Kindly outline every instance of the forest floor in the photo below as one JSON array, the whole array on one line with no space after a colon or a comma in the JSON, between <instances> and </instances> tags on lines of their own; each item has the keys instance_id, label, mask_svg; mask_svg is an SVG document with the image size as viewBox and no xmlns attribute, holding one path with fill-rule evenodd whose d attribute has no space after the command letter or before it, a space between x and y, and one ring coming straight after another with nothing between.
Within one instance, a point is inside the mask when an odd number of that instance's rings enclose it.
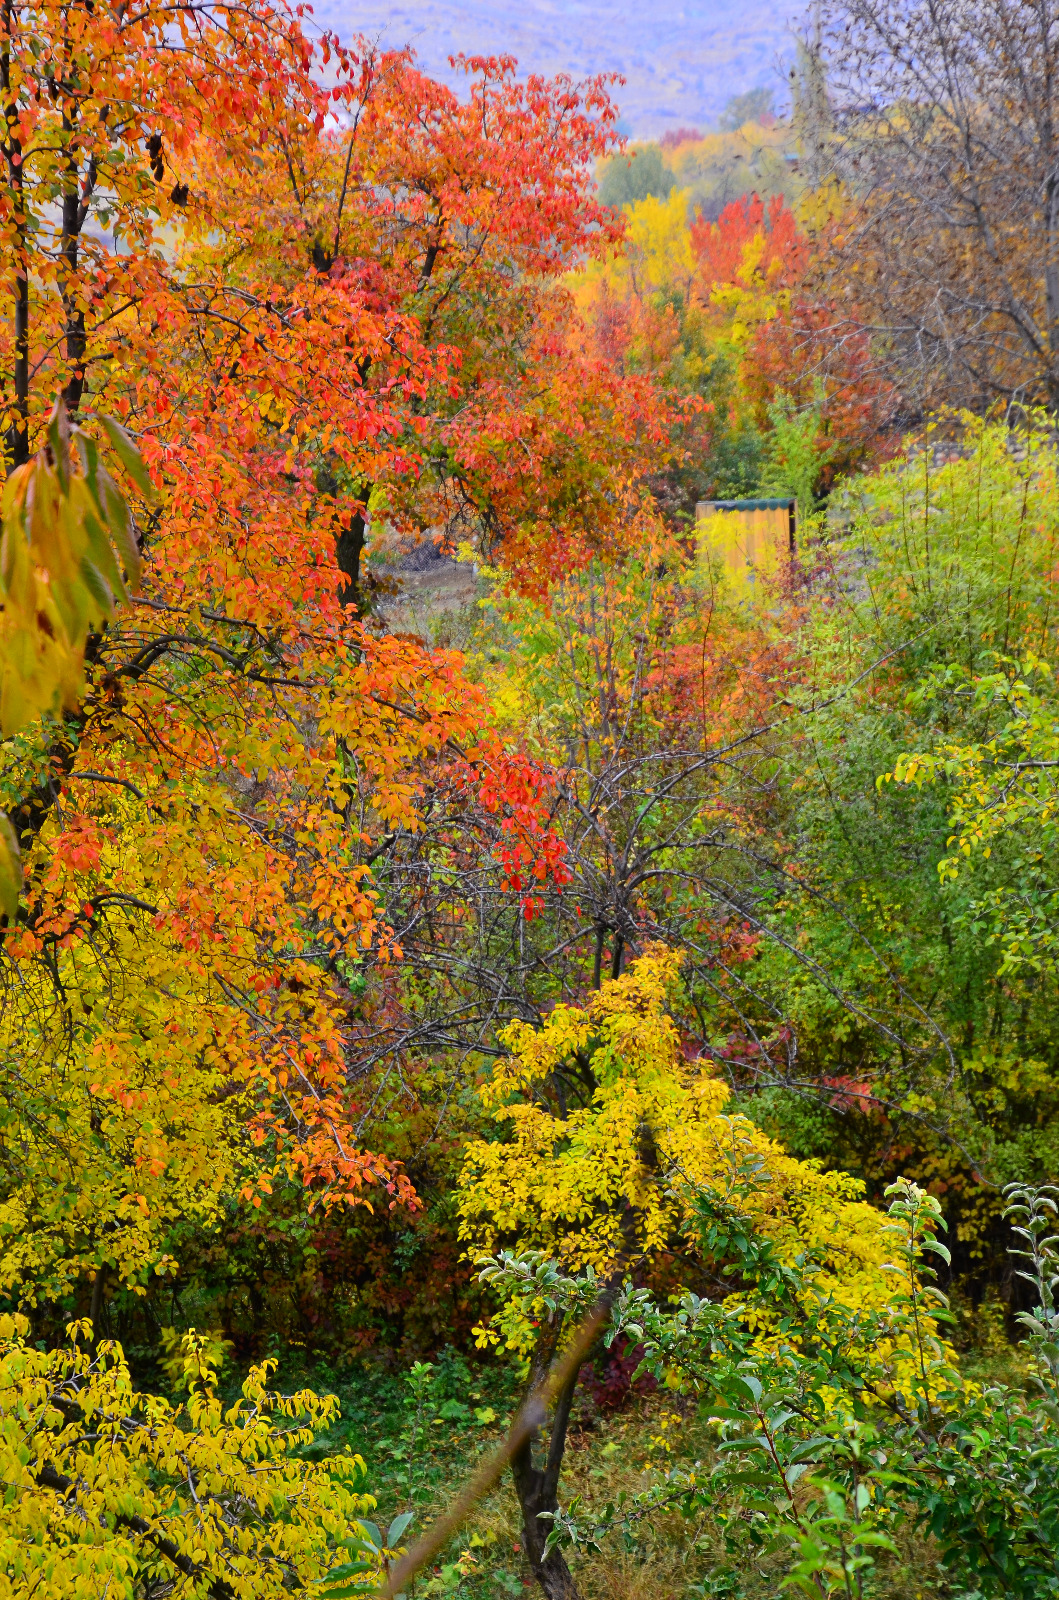
<instances>
[{"instance_id":1,"label":"forest floor","mask_svg":"<svg viewBox=\"0 0 1059 1600\"><path fill-rule=\"evenodd\" d=\"M451 1350L400 1375L360 1362L339 1373L318 1367L288 1376L340 1396L343 1420L314 1448L323 1455L344 1446L363 1455L369 1466L369 1489L379 1494L378 1520L384 1528L393 1516L412 1508L416 1515L407 1540L422 1532L452 1500L483 1454L501 1439L518 1402L518 1378L510 1363L469 1358ZM677 1467L708 1479L718 1436L707 1406L663 1388L647 1393L616 1392L590 1379L578 1393L563 1473L560 1503L595 1508L638 1494ZM642 1518L625 1537L611 1539L599 1553L570 1557L582 1600L777 1600L781 1572L790 1564L749 1549L744 1537L729 1551L723 1523L706 1511L690 1523L676 1510ZM538 1593L522 1551L517 1503L506 1477L478 1509L438 1565L418 1579L408 1599L491 1600ZM912 1529L897 1530L898 1554L881 1553L875 1571L865 1575L864 1600L977 1600L948 1579L938 1549ZM1000 1306L988 1306L982 1313L961 1315L956 1331L966 1373L977 1381L1023 1385L1026 1371L1004 1334Z\"/></svg>"},{"instance_id":2,"label":"forest floor","mask_svg":"<svg viewBox=\"0 0 1059 1600\"><path fill-rule=\"evenodd\" d=\"M442 556L431 546L424 543L405 552L405 556L370 569L375 586L372 595L372 617L377 625L392 633L414 635L431 644L448 644L454 618L469 609L486 586L474 566Z\"/></svg>"}]
</instances>

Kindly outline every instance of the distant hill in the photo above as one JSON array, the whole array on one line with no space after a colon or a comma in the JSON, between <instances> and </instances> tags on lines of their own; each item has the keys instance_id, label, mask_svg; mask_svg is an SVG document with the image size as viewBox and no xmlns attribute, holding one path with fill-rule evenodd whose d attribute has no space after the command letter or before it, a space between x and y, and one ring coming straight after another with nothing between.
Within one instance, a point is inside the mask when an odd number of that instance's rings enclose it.
<instances>
[{"instance_id":1,"label":"distant hill","mask_svg":"<svg viewBox=\"0 0 1059 1600\"><path fill-rule=\"evenodd\" d=\"M346 36L363 31L393 46L413 45L425 70L453 82L446 58L455 52L516 55L522 71L549 74L564 70L577 78L607 70L626 76L626 87L616 92L625 131L638 137L658 137L685 124L700 125L718 116L732 95L763 84L783 92L777 64L792 57L790 22L800 17L805 5L787 0L642 0L637 4L608 4L603 0L364 0L315 0L315 21Z\"/></svg>"}]
</instances>

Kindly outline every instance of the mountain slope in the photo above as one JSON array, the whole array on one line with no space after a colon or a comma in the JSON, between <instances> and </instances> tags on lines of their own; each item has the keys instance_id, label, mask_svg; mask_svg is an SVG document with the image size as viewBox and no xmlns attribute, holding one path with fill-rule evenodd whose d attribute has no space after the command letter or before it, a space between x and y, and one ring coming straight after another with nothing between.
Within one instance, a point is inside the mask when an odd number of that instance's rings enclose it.
<instances>
[{"instance_id":1,"label":"mountain slope","mask_svg":"<svg viewBox=\"0 0 1059 1600\"><path fill-rule=\"evenodd\" d=\"M782 61L792 55L790 20L799 16L802 6L758 0L658 0L651 4L609 6L604 0L362 0L316 0L315 21L346 36L361 31L391 46L413 45L424 69L457 85L446 58L456 53L515 54L522 72L552 74L563 70L578 78L601 71L622 73L628 83L615 91L625 130L639 137L656 137L683 124L702 124L717 116L731 96L758 85L774 86L782 97Z\"/></svg>"}]
</instances>

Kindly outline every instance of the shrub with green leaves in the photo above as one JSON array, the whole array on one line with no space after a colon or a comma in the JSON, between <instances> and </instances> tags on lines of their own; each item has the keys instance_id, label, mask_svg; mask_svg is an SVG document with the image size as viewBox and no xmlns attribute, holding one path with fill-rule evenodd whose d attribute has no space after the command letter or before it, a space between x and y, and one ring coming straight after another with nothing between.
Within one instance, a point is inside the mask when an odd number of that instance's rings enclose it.
<instances>
[{"instance_id":1,"label":"shrub with green leaves","mask_svg":"<svg viewBox=\"0 0 1059 1600\"><path fill-rule=\"evenodd\" d=\"M645 1345L642 1369L698 1398L717 1433L713 1457L664 1473L643 1493L598 1508L574 1501L554 1515L553 1546L597 1552L610 1537L677 1510L692 1520L708 1510L723 1533L725 1552L714 1578L738 1596L740 1572L762 1557L779 1564L783 1585L818 1600L863 1600L903 1532L931 1536L954 1583L980 1596L1040 1600L1059 1592L1059 1239L1054 1231L1059 1190L1012 1187L1006 1212L1018 1239L1019 1274L1035 1291L1036 1309L1022 1315L1034 1378L1026 1393L998 1384L982 1389L966 1381L936 1328L950 1315L930 1261L948 1259L939 1202L903 1178L888 1190L896 1291L885 1309L852 1310L821 1290L817 1265L809 1256L785 1265L737 1212L703 1196L698 1207L704 1248L729 1258L743 1291L719 1304L688 1294L668 1308L628 1285L615 1297L605 1339L624 1335ZM596 1287L537 1259L521 1265L511 1256L487 1271L501 1291L522 1296L545 1280L555 1304L585 1303ZM916 1356L911 1366L895 1357L910 1348Z\"/></svg>"}]
</instances>

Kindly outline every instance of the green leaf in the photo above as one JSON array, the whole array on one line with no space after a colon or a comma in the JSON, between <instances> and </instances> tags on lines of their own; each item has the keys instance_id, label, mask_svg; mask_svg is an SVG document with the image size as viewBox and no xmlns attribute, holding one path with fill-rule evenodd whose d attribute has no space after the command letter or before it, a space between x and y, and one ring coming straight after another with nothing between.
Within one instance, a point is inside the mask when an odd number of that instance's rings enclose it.
<instances>
[{"instance_id":1,"label":"green leaf","mask_svg":"<svg viewBox=\"0 0 1059 1600\"><path fill-rule=\"evenodd\" d=\"M753 1403L760 1401L762 1393L762 1386L759 1380L751 1374L739 1373L733 1373L728 1376L728 1386L737 1394L741 1393Z\"/></svg>"},{"instance_id":2,"label":"green leaf","mask_svg":"<svg viewBox=\"0 0 1059 1600\"><path fill-rule=\"evenodd\" d=\"M397 1543L414 1519L415 1512L408 1511L396 1517L389 1526L386 1537L387 1548L392 1549L396 1547Z\"/></svg>"}]
</instances>

